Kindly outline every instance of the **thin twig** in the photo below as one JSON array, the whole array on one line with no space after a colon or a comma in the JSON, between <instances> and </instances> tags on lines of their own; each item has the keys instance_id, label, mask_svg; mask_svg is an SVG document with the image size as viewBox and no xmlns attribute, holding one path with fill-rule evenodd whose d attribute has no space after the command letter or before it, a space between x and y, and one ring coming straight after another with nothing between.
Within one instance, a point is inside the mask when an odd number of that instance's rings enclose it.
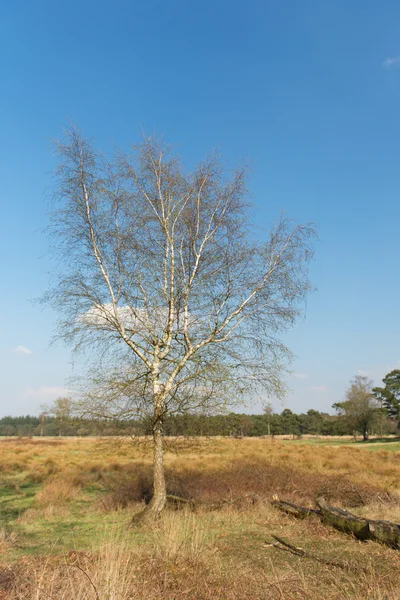
<instances>
[{"instance_id":1,"label":"thin twig","mask_svg":"<svg viewBox=\"0 0 400 600\"><path fill-rule=\"evenodd\" d=\"M87 578L91 585L94 591L96 596L96 600L100 600L100 597L97 589L90 576L89 575L83 568L76 564L66 564L65 566L69 567L76 568L82 572Z\"/></svg>"},{"instance_id":2,"label":"thin twig","mask_svg":"<svg viewBox=\"0 0 400 600\"><path fill-rule=\"evenodd\" d=\"M368 572L368 569L361 567L338 561L334 561L322 558L311 553L307 552L303 549L295 546L291 544L283 539L277 536L272 534L271 537L277 540L278 544L272 544L265 542L266 545L269 545L280 550L288 552L297 556L311 559L323 564L346 570L358 570L364 572Z\"/></svg>"}]
</instances>

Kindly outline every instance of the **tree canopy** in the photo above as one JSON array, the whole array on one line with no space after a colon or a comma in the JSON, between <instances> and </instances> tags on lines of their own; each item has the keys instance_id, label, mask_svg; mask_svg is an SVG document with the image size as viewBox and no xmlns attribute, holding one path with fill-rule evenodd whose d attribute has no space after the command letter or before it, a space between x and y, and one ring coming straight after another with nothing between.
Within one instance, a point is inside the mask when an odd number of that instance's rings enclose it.
<instances>
[{"instance_id":1,"label":"tree canopy","mask_svg":"<svg viewBox=\"0 0 400 600\"><path fill-rule=\"evenodd\" d=\"M378 387L372 388L376 398L387 411L390 416L396 419L400 422L400 369L395 369L388 373L383 379L384 387Z\"/></svg>"},{"instance_id":2,"label":"tree canopy","mask_svg":"<svg viewBox=\"0 0 400 600\"><path fill-rule=\"evenodd\" d=\"M275 225L266 239L253 232L250 222L245 167L227 171L216 153L204 161L191 173L187 173L172 148L157 139L147 138L128 155L119 153L110 160L98 153L76 129L71 129L57 146L60 159L51 228L55 240L54 249L60 259L54 285L46 297L61 314L59 335L79 348L89 346L96 363L81 405L85 410L102 417L123 419L141 416L151 419L154 442L154 495L149 511L159 512L165 504L162 439L166 414L212 410L258 393L283 395L282 375L291 355L279 335L294 323L309 290L308 264L312 256L313 228L309 225L297 225L284 218Z\"/></svg>"},{"instance_id":3,"label":"tree canopy","mask_svg":"<svg viewBox=\"0 0 400 600\"><path fill-rule=\"evenodd\" d=\"M371 427L376 419L377 413L378 405L372 391L372 386L373 382L367 377L360 375L356 375L352 380L346 394L346 401L334 404L334 408L340 413L344 414L354 429L362 433L364 440L368 439Z\"/></svg>"}]
</instances>

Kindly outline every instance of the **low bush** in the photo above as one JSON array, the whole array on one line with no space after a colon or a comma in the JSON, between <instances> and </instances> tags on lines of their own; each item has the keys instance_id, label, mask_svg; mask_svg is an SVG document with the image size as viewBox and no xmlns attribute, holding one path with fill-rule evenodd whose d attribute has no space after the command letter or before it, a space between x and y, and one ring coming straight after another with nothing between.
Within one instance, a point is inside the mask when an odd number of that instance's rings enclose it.
<instances>
[{"instance_id":1,"label":"low bush","mask_svg":"<svg viewBox=\"0 0 400 600\"><path fill-rule=\"evenodd\" d=\"M104 483L109 492L100 499L100 506L107 511L116 510L124 508L133 503L144 501L148 503L152 496L152 473L150 467L142 465L134 465L136 466L122 469L104 476Z\"/></svg>"},{"instance_id":2,"label":"low bush","mask_svg":"<svg viewBox=\"0 0 400 600\"><path fill-rule=\"evenodd\" d=\"M60 505L70 501L76 498L80 491L80 489L71 478L65 477L61 478L54 478L46 482L36 495L35 500L35 504L41 508Z\"/></svg>"}]
</instances>

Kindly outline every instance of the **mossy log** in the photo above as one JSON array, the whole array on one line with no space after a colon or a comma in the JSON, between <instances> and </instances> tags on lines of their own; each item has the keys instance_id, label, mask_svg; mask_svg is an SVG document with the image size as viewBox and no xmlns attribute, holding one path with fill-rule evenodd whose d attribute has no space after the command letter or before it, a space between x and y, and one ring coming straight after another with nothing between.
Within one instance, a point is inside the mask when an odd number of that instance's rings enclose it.
<instances>
[{"instance_id":1,"label":"mossy log","mask_svg":"<svg viewBox=\"0 0 400 600\"><path fill-rule=\"evenodd\" d=\"M371 539L370 536L368 521L349 512L337 507L329 506L323 498L319 498L316 502L321 512L321 518L324 523L330 525L339 530L354 535L357 539L364 540Z\"/></svg>"},{"instance_id":2,"label":"mossy log","mask_svg":"<svg viewBox=\"0 0 400 600\"><path fill-rule=\"evenodd\" d=\"M378 520L371 520L359 517L347 511L340 508L328 505L324 498L318 498L316 502L318 510L300 506L290 502L274 499L271 503L281 510L295 517L303 519L313 514L318 516L322 522L348 534L352 535L356 538L364 541L371 540L389 546L394 549L400 550L400 525L388 521Z\"/></svg>"},{"instance_id":3,"label":"mossy log","mask_svg":"<svg viewBox=\"0 0 400 600\"><path fill-rule=\"evenodd\" d=\"M316 502L321 512L321 517L324 523L330 524L337 529L353 535L358 539L363 540L372 540L389 546L395 549L400 549L400 525L388 521L378 520L371 520L359 517L340 508L329 506L323 498L319 498Z\"/></svg>"},{"instance_id":4,"label":"mossy log","mask_svg":"<svg viewBox=\"0 0 400 600\"><path fill-rule=\"evenodd\" d=\"M371 539L380 543L388 545L395 549L400 550L400 525L389 522L389 521L378 520L376 521L369 521L369 528Z\"/></svg>"}]
</instances>

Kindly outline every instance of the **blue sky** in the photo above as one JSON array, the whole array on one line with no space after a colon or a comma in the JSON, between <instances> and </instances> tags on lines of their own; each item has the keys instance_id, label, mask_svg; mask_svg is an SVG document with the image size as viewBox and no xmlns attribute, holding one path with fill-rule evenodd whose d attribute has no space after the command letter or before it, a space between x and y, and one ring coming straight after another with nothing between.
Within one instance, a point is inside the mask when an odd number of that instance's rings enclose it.
<instances>
[{"instance_id":1,"label":"blue sky","mask_svg":"<svg viewBox=\"0 0 400 600\"><path fill-rule=\"evenodd\" d=\"M328 411L332 403L341 400L351 377L359 371L368 373L377 384L386 371L400 365L399 325L400 177L400 3L393 1L338 0L328 3L315 0L269 0L188 2L181 0L113 1L70 0L64 3L36 1L4 3L0 9L1 141L0 148L1 250L0 414L37 413L40 405L64 393L71 370L69 348L49 345L57 315L30 302L46 290L51 262L43 229L47 223L45 199L55 162L51 142L71 120L104 151L136 142L142 130L160 133L175 146L189 166L200 160L215 146L232 162L251 161L254 170L250 184L255 199L257 221L265 228L283 211L300 222L314 221L320 234L311 276L318 291L309 298L306 319L284 338L297 357L285 406L301 412L313 407Z\"/></svg>"}]
</instances>

